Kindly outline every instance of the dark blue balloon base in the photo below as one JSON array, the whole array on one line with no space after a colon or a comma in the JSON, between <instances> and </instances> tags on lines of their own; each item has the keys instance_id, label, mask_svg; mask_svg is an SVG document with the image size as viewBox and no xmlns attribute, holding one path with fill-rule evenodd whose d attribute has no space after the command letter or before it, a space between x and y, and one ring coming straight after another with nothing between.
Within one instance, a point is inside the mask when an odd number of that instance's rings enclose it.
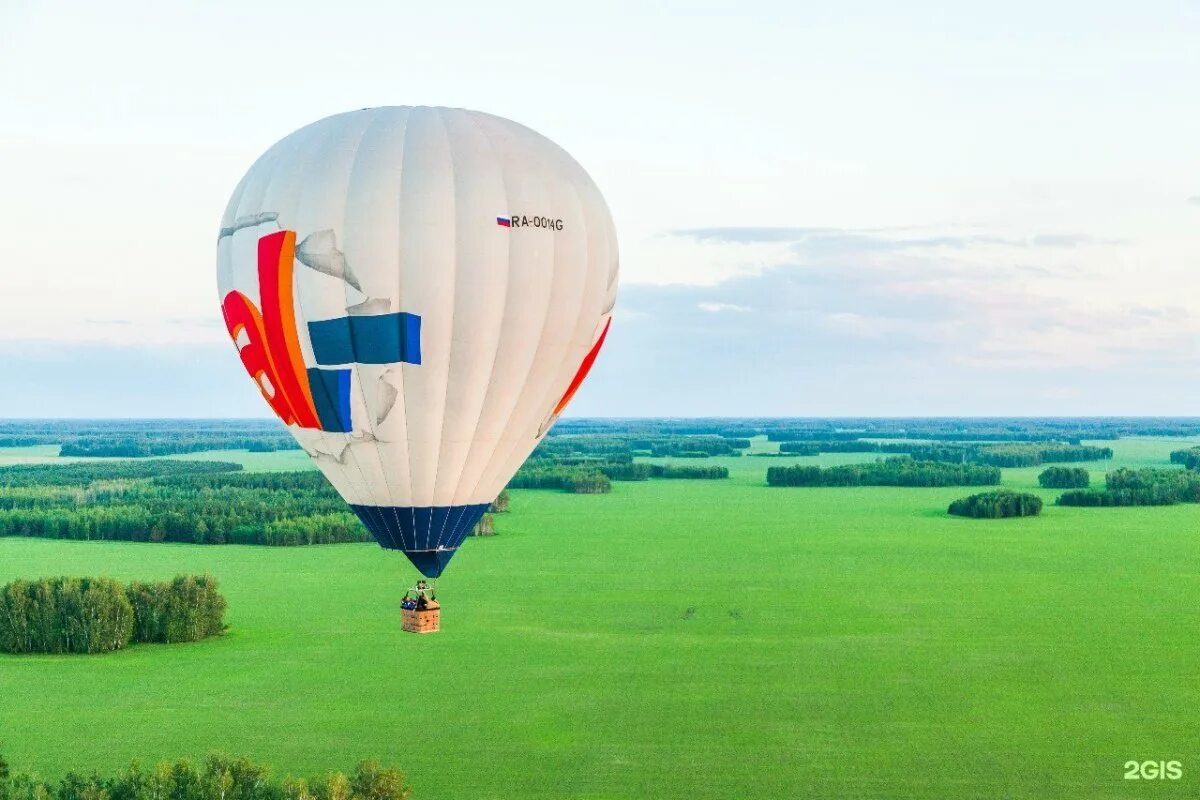
<instances>
[{"instance_id":1,"label":"dark blue balloon base","mask_svg":"<svg viewBox=\"0 0 1200 800\"><path fill-rule=\"evenodd\" d=\"M490 504L489 503L442 507L383 507L351 504L351 508L357 515L383 548L402 551L424 576L432 578L440 576L453 555L487 510Z\"/></svg>"}]
</instances>

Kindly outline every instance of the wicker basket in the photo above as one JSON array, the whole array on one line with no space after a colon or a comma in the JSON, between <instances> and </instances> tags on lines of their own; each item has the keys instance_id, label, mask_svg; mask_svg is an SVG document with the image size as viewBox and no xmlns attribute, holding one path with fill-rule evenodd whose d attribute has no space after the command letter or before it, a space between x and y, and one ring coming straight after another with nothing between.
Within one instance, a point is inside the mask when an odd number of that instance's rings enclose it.
<instances>
[{"instance_id":1,"label":"wicker basket","mask_svg":"<svg viewBox=\"0 0 1200 800\"><path fill-rule=\"evenodd\" d=\"M440 609L417 610L409 609L402 609L402 629L407 632L418 633L430 633L440 631Z\"/></svg>"}]
</instances>

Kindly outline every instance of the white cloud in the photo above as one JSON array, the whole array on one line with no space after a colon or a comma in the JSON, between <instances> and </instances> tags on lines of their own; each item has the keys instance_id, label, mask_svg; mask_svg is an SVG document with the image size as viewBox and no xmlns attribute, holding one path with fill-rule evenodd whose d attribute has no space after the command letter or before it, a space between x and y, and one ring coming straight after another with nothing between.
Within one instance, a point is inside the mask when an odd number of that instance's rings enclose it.
<instances>
[{"instance_id":1,"label":"white cloud","mask_svg":"<svg viewBox=\"0 0 1200 800\"><path fill-rule=\"evenodd\" d=\"M748 307L730 303L706 301L703 301L696 304L700 310L712 313L729 312L748 312L752 310Z\"/></svg>"}]
</instances>

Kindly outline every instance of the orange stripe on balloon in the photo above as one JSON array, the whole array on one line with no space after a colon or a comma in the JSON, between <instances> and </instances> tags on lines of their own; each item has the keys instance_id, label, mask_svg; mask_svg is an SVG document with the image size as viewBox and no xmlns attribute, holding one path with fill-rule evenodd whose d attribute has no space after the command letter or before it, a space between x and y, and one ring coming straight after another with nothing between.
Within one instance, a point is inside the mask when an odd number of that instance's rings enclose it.
<instances>
[{"instance_id":1,"label":"orange stripe on balloon","mask_svg":"<svg viewBox=\"0 0 1200 800\"><path fill-rule=\"evenodd\" d=\"M294 291L294 267L296 235L295 231L286 231L279 254L279 264L280 306L282 329L286 345L286 349L300 392L299 398L315 422L318 419L299 340L297 323L295 318Z\"/></svg>"},{"instance_id":2,"label":"orange stripe on balloon","mask_svg":"<svg viewBox=\"0 0 1200 800\"><path fill-rule=\"evenodd\" d=\"M605 340L612 319L610 316L605 324L604 328L598 339L585 357L567 390L554 409L552 415L559 415L573 397L576 392L589 372Z\"/></svg>"},{"instance_id":3,"label":"orange stripe on balloon","mask_svg":"<svg viewBox=\"0 0 1200 800\"><path fill-rule=\"evenodd\" d=\"M263 322L269 353L279 379L278 391L282 393L291 407L296 423L302 428L320 428L310 390L305 385L307 380L296 334L292 282L295 236L294 231L280 231L260 238L258 242L258 270Z\"/></svg>"}]
</instances>

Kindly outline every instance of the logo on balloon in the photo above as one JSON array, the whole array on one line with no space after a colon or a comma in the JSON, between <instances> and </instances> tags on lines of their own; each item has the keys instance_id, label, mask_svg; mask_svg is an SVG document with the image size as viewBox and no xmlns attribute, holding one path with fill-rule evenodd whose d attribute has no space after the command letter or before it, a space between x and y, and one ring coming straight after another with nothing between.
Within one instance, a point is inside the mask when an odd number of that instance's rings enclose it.
<instances>
[{"instance_id":1,"label":"logo on balloon","mask_svg":"<svg viewBox=\"0 0 1200 800\"><path fill-rule=\"evenodd\" d=\"M496 220L498 226L509 228L531 227L549 229L559 231L563 230L564 224L562 218L551 218L543 216L531 216L516 214L509 216L497 216Z\"/></svg>"},{"instance_id":2,"label":"logo on balloon","mask_svg":"<svg viewBox=\"0 0 1200 800\"><path fill-rule=\"evenodd\" d=\"M227 330L237 348L244 367L257 384L268 404L285 424L331 432L351 432L352 426L350 407L351 369L329 367L353 364L421 363L420 316L406 312L368 315L351 315L306 323L316 367L306 366L299 341L294 302L293 277L297 233L286 230L260 237L257 247L257 265L261 310L241 291L229 291L221 304Z\"/></svg>"}]
</instances>

